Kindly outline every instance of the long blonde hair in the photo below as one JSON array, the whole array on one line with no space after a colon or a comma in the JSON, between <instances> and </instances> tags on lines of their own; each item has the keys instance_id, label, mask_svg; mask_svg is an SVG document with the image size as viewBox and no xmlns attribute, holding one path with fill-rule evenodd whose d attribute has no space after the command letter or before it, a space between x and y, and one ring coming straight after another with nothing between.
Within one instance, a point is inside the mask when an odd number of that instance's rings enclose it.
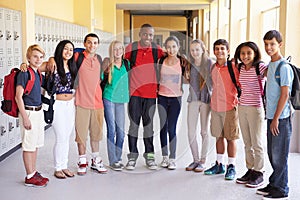
<instances>
[{"instance_id":1,"label":"long blonde hair","mask_svg":"<svg viewBox=\"0 0 300 200\"><path fill-rule=\"evenodd\" d=\"M115 64L114 52L114 48L116 44L121 44L123 49L123 53L122 58L123 59L125 51L125 48L122 42L118 40L114 40L110 43L109 50L109 62L108 69L106 70L110 70L108 72L108 83L111 84L113 71L114 68L113 67Z\"/></svg>"},{"instance_id":2,"label":"long blonde hair","mask_svg":"<svg viewBox=\"0 0 300 200\"><path fill-rule=\"evenodd\" d=\"M200 74L200 88L202 89L206 83L209 75L210 77L210 72L207 66L211 64L211 61L209 57L209 54L203 42L199 39L196 39L190 42L192 43L189 44L195 44L195 43L199 44L201 48L203 53L202 53L200 66L195 66ZM192 64L195 64L195 60L192 56L190 51L189 53L189 57ZM190 72L190 67L188 70L189 74Z\"/></svg>"}]
</instances>

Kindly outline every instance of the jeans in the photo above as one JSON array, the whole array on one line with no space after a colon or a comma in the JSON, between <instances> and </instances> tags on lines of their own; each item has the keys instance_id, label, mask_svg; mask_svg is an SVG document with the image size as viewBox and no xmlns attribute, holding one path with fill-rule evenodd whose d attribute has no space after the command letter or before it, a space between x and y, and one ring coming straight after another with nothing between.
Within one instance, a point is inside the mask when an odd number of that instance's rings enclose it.
<instances>
[{"instance_id":1,"label":"jeans","mask_svg":"<svg viewBox=\"0 0 300 200\"><path fill-rule=\"evenodd\" d=\"M283 193L287 195L289 191L288 182L288 158L291 134L292 132L291 117L287 117L289 118L279 119L279 126L278 124L279 133L277 136L273 136L270 130L270 125L273 119L268 119L267 126L267 149L270 162L273 169L273 172L269 178L270 185L276 188Z\"/></svg>"},{"instance_id":2,"label":"jeans","mask_svg":"<svg viewBox=\"0 0 300 200\"><path fill-rule=\"evenodd\" d=\"M160 139L163 157L168 155L168 133L169 135L169 143L170 153L169 158L171 159L175 159L176 155L176 128L178 117L180 113L181 105L181 96L179 97L167 97L158 95L158 109L160 120Z\"/></svg>"},{"instance_id":3,"label":"jeans","mask_svg":"<svg viewBox=\"0 0 300 200\"><path fill-rule=\"evenodd\" d=\"M188 123L188 138L190 147L193 157L194 162L198 162L200 161L203 165L206 161L206 160L209 148L209 138L208 125L210 120L211 110L210 105L201 101L192 101L188 103L187 125ZM198 123L199 120L200 122L200 134L202 139L201 148L201 157L199 157L199 151L197 138L198 132L196 132ZM199 119L200 116L200 121Z\"/></svg>"},{"instance_id":4,"label":"jeans","mask_svg":"<svg viewBox=\"0 0 300 200\"><path fill-rule=\"evenodd\" d=\"M143 138L145 149L145 156L149 153L154 153L153 137L154 133L153 128L153 119L155 111L156 102L156 98L144 98L135 96L131 96L130 99L128 106L128 111L130 122L128 137L129 149L130 153L128 156L129 159L137 159L138 155L138 150L137 145L139 125L142 117L142 122L144 129Z\"/></svg>"},{"instance_id":5,"label":"jeans","mask_svg":"<svg viewBox=\"0 0 300 200\"><path fill-rule=\"evenodd\" d=\"M103 99L104 107L104 114L107 127L107 148L109 161L110 165L122 160L121 159L123 146L125 133L124 134L125 120L125 111L124 104L122 103L114 103L106 99Z\"/></svg>"}]
</instances>

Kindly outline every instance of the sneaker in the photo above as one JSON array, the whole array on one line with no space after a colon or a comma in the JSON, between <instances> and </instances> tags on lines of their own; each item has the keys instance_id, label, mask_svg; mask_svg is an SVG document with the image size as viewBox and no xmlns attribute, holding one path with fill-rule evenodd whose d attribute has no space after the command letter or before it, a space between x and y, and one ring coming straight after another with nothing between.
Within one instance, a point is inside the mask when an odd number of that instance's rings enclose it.
<instances>
[{"instance_id":1,"label":"sneaker","mask_svg":"<svg viewBox=\"0 0 300 200\"><path fill-rule=\"evenodd\" d=\"M263 195L268 195L271 191L272 189L273 191L273 187L272 186L268 184L266 187L257 189L256 192L256 194Z\"/></svg>"},{"instance_id":2,"label":"sneaker","mask_svg":"<svg viewBox=\"0 0 300 200\"><path fill-rule=\"evenodd\" d=\"M258 171L254 171L253 169L252 175L250 179L246 185L247 187L254 188L258 187L262 185L264 180L263 179L263 173Z\"/></svg>"},{"instance_id":3,"label":"sneaker","mask_svg":"<svg viewBox=\"0 0 300 200\"><path fill-rule=\"evenodd\" d=\"M168 166L168 169L171 170L175 170L176 168L176 166L175 159L170 159Z\"/></svg>"},{"instance_id":4,"label":"sneaker","mask_svg":"<svg viewBox=\"0 0 300 200\"><path fill-rule=\"evenodd\" d=\"M134 170L135 169L136 161L135 159L129 159L126 165L126 169L129 170Z\"/></svg>"},{"instance_id":5,"label":"sneaker","mask_svg":"<svg viewBox=\"0 0 300 200\"><path fill-rule=\"evenodd\" d=\"M201 163L198 163L198 164L194 169L193 171L196 172L203 172L205 168Z\"/></svg>"},{"instance_id":6,"label":"sneaker","mask_svg":"<svg viewBox=\"0 0 300 200\"><path fill-rule=\"evenodd\" d=\"M146 156L146 165L148 168L148 169L152 170L156 170L157 168L157 164L155 162L154 154L152 153L148 153Z\"/></svg>"},{"instance_id":7,"label":"sneaker","mask_svg":"<svg viewBox=\"0 0 300 200\"><path fill-rule=\"evenodd\" d=\"M169 164L169 160L167 156L163 156L163 159L160 165L162 166L160 167L167 168Z\"/></svg>"},{"instance_id":8,"label":"sneaker","mask_svg":"<svg viewBox=\"0 0 300 200\"><path fill-rule=\"evenodd\" d=\"M185 169L187 171L192 171L198 166L198 162L192 162L192 163L188 165Z\"/></svg>"},{"instance_id":9,"label":"sneaker","mask_svg":"<svg viewBox=\"0 0 300 200\"><path fill-rule=\"evenodd\" d=\"M235 166L233 164L229 164L227 167L227 170L225 176L225 180L234 180L236 173Z\"/></svg>"},{"instance_id":10,"label":"sneaker","mask_svg":"<svg viewBox=\"0 0 300 200\"><path fill-rule=\"evenodd\" d=\"M78 167L77 174L81 176L86 174L87 172L88 163L87 162L85 163L78 162Z\"/></svg>"},{"instance_id":11,"label":"sneaker","mask_svg":"<svg viewBox=\"0 0 300 200\"><path fill-rule=\"evenodd\" d=\"M107 173L107 170L104 166L101 158L99 157L94 158L92 160L91 169L98 171L100 173Z\"/></svg>"},{"instance_id":12,"label":"sneaker","mask_svg":"<svg viewBox=\"0 0 300 200\"><path fill-rule=\"evenodd\" d=\"M249 170L245 173L246 174L241 177L242 178L238 178L236 179L236 183L243 184L249 183L248 182L251 178L252 172L253 170L252 169L248 169Z\"/></svg>"},{"instance_id":13,"label":"sneaker","mask_svg":"<svg viewBox=\"0 0 300 200\"><path fill-rule=\"evenodd\" d=\"M286 195L280 191L275 189L272 189L268 195L264 195L263 198L265 200L272 200L270 199L283 200L288 199L288 195Z\"/></svg>"},{"instance_id":14,"label":"sneaker","mask_svg":"<svg viewBox=\"0 0 300 200\"><path fill-rule=\"evenodd\" d=\"M221 174L225 173L225 167L222 163L218 164L216 160L216 162L215 165L208 169L204 171L205 176L206 175L210 175Z\"/></svg>"},{"instance_id":15,"label":"sneaker","mask_svg":"<svg viewBox=\"0 0 300 200\"><path fill-rule=\"evenodd\" d=\"M38 172L36 172L36 175L41 179L42 179L43 182L48 183L49 181L49 179L45 177L44 177Z\"/></svg>"},{"instance_id":16,"label":"sneaker","mask_svg":"<svg viewBox=\"0 0 300 200\"><path fill-rule=\"evenodd\" d=\"M118 161L118 164L122 167L120 168L124 169L124 164L120 161Z\"/></svg>"},{"instance_id":17,"label":"sneaker","mask_svg":"<svg viewBox=\"0 0 300 200\"><path fill-rule=\"evenodd\" d=\"M115 163L114 163L111 165L109 166L115 171L122 171L122 169L121 165L117 162Z\"/></svg>"},{"instance_id":18,"label":"sneaker","mask_svg":"<svg viewBox=\"0 0 300 200\"><path fill-rule=\"evenodd\" d=\"M25 186L32 187L45 187L47 184L49 180L48 178L45 178L41 176L37 171L32 177L28 179L29 178L25 177Z\"/></svg>"}]
</instances>

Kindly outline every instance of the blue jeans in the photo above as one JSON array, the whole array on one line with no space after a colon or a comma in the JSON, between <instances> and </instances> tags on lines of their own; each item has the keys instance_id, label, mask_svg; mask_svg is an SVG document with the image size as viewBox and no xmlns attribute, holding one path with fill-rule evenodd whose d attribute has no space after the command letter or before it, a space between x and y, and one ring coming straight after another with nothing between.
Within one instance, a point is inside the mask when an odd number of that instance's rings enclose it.
<instances>
[{"instance_id":1,"label":"blue jeans","mask_svg":"<svg viewBox=\"0 0 300 200\"><path fill-rule=\"evenodd\" d=\"M181 97L167 97L158 95L158 109L160 120L160 139L163 157L168 155L168 133L169 135L169 145L170 153L169 158L171 159L175 159L176 155L176 146L177 142L176 135L176 128L178 117L180 113L181 107Z\"/></svg>"},{"instance_id":2,"label":"blue jeans","mask_svg":"<svg viewBox=\"0 0 300 200\"><path fill-rule=\"evenodd\" d=\"M144 158L149 153L154 153L153 137L154 133L153 128L153 119L155 111L156 102L156 98L144 98L135 96L131 96L130 99L128 106L128 111L130 122L129 130L128 135L128 141L130 154L129 152L128 157L130 159L137 159L138 155L137 141L138 139L138 133L140 121L142 118L142 122L144 129L143 138L145 149Z\"/></svg>"},{"instance_id":3,"label":"blue jeans","mask_svg":"<svg viewBox=\"0 0 300 200\"><path fill-rule=\"evenodd\" d=\"M125 118L125 111L124 104L122 103L114 103L106 99L103 99L104 107L104 114L107 127L107 148L109 161L110 165L119 161L121 161L122 151L124 140L125 132L124 134Z\"/></svg>"},{"instance_id":4,"label":"blue jeans","mask_svg":"<svg viewBox=\"0 0 300 200\"><path fill-rule=\"evenodd\" d=\"M291 134L292 132L291 117L287 117L289 118L279 119L279 124L278 126L279 132L278 136L273 136L270 130L270 125L272 121L271 119L268 119L267 124L267 150L270 162L273 169L273 172L269 178L269 184L277 189L281 192L287 195L289 191L288 182L288 158Z\"/></svg>"}]
</instances>

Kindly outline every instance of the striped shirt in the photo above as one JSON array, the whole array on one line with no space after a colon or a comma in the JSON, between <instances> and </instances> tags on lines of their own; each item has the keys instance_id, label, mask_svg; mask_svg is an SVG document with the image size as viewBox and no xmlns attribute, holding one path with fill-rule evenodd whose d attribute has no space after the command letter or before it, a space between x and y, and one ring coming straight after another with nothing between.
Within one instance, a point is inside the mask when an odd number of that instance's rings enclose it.
<instances>
[{"instance_id":1,"label":"striped shirt","mask_svg":"<svg viewBox=\"0 0 300 200\"><path fill-rule=\"evenodd\" d=\"M239 81L241 85L242 93L240 98L239 105L260 107L263 105L261 95L261 90L259 84L258 75L257 77L255 66L252 67L248 70L246 70L244 65L242 65L240 72ZM262 84L262 88L264 88L265 80L266 80L262 75L264 71L267 67L263 64L260 64L259 67L260 75L261 73L260 77Z\"/></svg>"}]
</instances>

